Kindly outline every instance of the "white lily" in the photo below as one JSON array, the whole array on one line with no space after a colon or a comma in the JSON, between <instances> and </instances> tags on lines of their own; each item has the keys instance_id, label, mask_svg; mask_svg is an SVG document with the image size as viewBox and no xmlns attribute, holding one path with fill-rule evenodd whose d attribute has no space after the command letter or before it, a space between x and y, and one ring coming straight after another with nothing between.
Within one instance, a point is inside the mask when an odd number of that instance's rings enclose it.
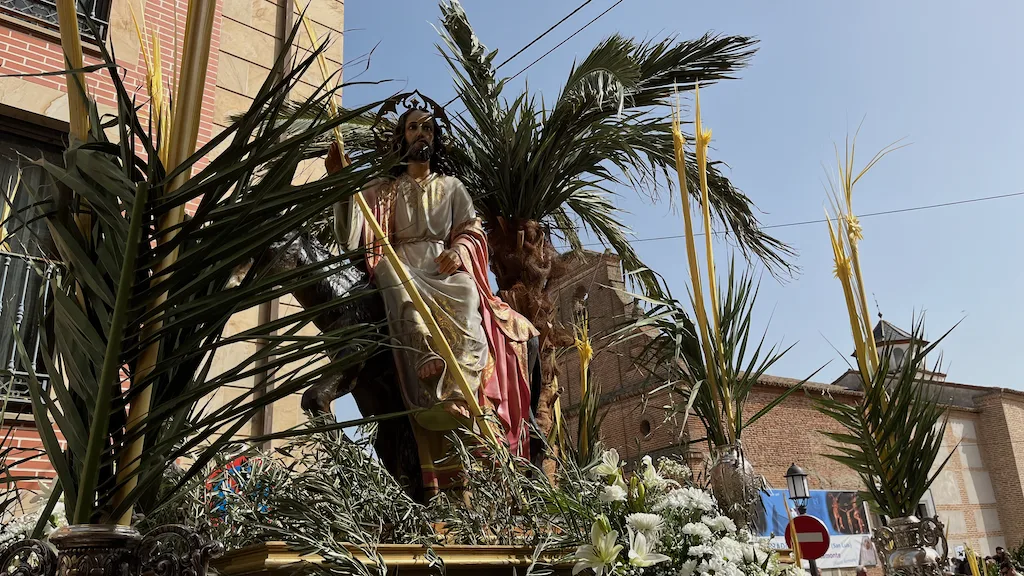
<instances>
[{"instance_id":1,"label":"white lily","mask_svg":"<svg viewBox=\"0 0 1024 576\"><path fill-rule=\"evenodd\" d=\"M648 455L645 455L642 460L642 479L645 485L650 489L664 489L670 482L660 475L653 464L652 458Z\"/></svg>"},{"instance_id":2,"label":"white lily","mask_svg":"<svg viewBox=\"0 0 1024 576\"><path fill-rule=\"evenodd\" d=\"M644 533L627 528L629 533L630 549L628 553L629 563L640 568L652 566L660 562L671 560L668 556L654 552L654 543L649 543Z\"/></svg>"},{"instance_id":3,"label":"white lily","mask_svg":"<svg viewBox=\"0 0 1024 576\"><path fill-rule=\"evenodd\" d=\"M594 570L596 576L603 576L606 570L610 573L614 566L623 547L616 543L619 533L613 530L607 531L601 526L601 518L593 523L591 531L592 544L579 546L574 555L576 562L572 571L573 576L585 569L589 568Z\"/></svg>"},{"instance_id":4,"label":"white lily","mask_svg":"<svg viewBox=\"0 0 1024 576\"><path fill-rule=\"evenodd\" d=\"M601 458L601 462L594 467L591 471L591 475L593 479L606 478L613 475L618 474L620 459L616 449L612 448L603 452Z\"/></svg>"}]
</instances>

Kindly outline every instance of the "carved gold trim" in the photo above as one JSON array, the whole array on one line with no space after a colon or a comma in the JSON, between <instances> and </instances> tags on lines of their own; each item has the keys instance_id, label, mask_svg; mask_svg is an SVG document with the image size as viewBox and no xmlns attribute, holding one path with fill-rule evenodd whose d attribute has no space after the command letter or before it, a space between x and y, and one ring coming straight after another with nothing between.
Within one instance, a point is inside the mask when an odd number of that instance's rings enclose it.
<instances>
[{"instance_id":1,"label":"carved gold trim","mask_svg":"<svg viewBox=\"0 0 1024 576\"><path fill-rule=\"evenodd\" d=\"M230 551L210 564L223 575L232 576L271 575L288 569L301 562L319 565L324 560L316 554L302 555L292 550L283 542L267 542ZM534 549L530 547L496 546L434 546L435 553L442 558L447 568L498 567L504 566L527 567L533 562ZM376 549L389 568L427 568L429 564L425 547L417 545L381 544ZM357 546L346 547L352 555L369 565L375 564ZM558 555L546 554L541 557L542 562L553 563L560 559Z\"/></svg>"}]
</instances>

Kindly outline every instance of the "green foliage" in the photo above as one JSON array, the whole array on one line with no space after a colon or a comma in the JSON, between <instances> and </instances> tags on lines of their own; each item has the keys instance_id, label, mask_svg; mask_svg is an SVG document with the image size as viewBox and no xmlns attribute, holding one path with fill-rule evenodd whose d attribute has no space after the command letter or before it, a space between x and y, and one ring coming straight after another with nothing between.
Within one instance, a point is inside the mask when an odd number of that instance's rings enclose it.
<instances>
[{"instance_id":1,"label":"green foliage","mask_svg":"<svg viewBox=\"0 0 1024 576\"><path fill-rule=\"evenodd\" d=\"M372 455L373 427L368 428L359 440L351 441L339 433L315 432L317 423L310 423L311 433L291 441L271 454L250 450L223 453L204 467L202 474L190 480L185 490L175 490L185 471L174 471L165 481L163 503L146 522L150 527L172 522L204 527L229 547L234 548L265 541L285 541L302 553L316 553L329 561L329 572L337 574L371 574L371 568L353 558L351 546L382 563L375 551L376 544L384 542L430 545L437 540L426 509L409 498L403 489ZM239 457L245 457L244 465L239 465Z\"/></svg>"},{"instance_id":2,"label":"green foliage","mask_svg":"<svg viewBox=\"0 0 1024 576\"><path fill-rule=\"evenodd\" d=\"M1024 570L1024 540L1015 547L1007 549L1007 553L1015 567L1015 569L1019 571Z\"/></svg>"},{"instance_id":3,"label":"green foliage","mask_svg":"<svg viewBox=\"0 0 1024 576\"><path fill-rule=\"evenodd\" d=\"M94 102L90 102L92 131L87 142L73 142L66 152L63 167L41 160L35 162L57 185L30 190L37 200L26 220L45 219L64 267L51 282L48 318L55 328L45 336L42 348L51 388L44 391L34 375L30 378L33 411L45 448L66 498L69 516L80 522L113 522L132 506L151 509L166 464L187 453L193 457L178 485L196 476L261 408L362 360L354 355L314 366L324 353L350 342L375 339L375 326L348 326L312 337L299 334L320 311L305 309L230 336L224 331L231 316L309 285L347 265L348 254L272 276L251 270L236 287L229 282L235 267L262 254L271 243L294 236L339 198L363 187L380 169L369 157L325 179L295 184L292 179L312 140L336 126L359 118L370 106L293 131L293 125L325 102L333 93L321 85L305 105L287 109L288 95L315 60L317 52L306 55L285 73L283 55L245 113L178 167L169 171L158 161L153 127L146 124L130 91L120 80L111 55L104 52L118 101L116 117L101 117ZM205 404L213 393L248 380L261 368L270 372L264 388L245 391L215 409ZM213 355L229 346L259 340L270 342L224 370L214 369ZM134 489L116 497L129 478L118 478L129 444L144 437L145 448L132 477L138 481ZM127 407L147 388L153 391L149 414L127 434ZM184 212L188 203L198 204L192 216L167 234L163 223ZM70 216L83 211L88 202L92 228L83 236ZM140 366L144 351L154 344L160 349L154 366ZM167 186L179 174L192 173L173 193ZM22 348L22 367L31 373L32 365ZM161 271L160 262L176 253L174 263ZM60 448L55 430L67 439L67 449ZM275 127L263 121L268 116L282 119ZM199 160L214 157L205 167Z\"/></svg>"},{"instance_id":4,"label":"green foliage","mask_svg":"<svg viewBox=\"0 0 1024 576\"><path fill-rule=\"evenodd\" d=\"M753 415L745 416L746 399L758 381L792 346L781 349L774 345L766 349L763 334L758 341L751 337L753 310L758 290L749 271L738 277L732 264L726 282L720 289L717 300L722 334L712 334L712 346L721 346L725 363L721 366L706 363L696 328L683 304L669 297L660 300L630 294L647 305L612 335L623 343L641 339L644 345L635 363L648 372L648 381L663 383L649 393L668 390L677 398L672 407L674 412L684 417L692 409L706 429L710 449L729 444L730 428L738 440L742 432L799 389L813 375L786 391ZM715 386L708 378L709 371L713 371Z\"/></svg>"},{"instance_id":5,"label":"green foliage","mask_svg":"<svg viewBox=\"0 0 1024 576\"><path fill-rule=\"evenodd\" d=\"M145 519L147 527L173 522L203 527L232 548L270 540L283 540L302 553L314 553L330 560L325 569L334 574L375 574L377 569L354 561L348 543L370 557L379 559L375 546L388 543L418 544L430 547L441 544L506 545L536 547L538 556L561 552L589 539L590 524L599 512L598 486L573 459L559 460L557 485L527 460L516 458L505 464L489 456L480 438L455 438L453 456L461 461L466 472L468 504L457 496L440 495L426 506L413 502L372 454L373 425L361 429L356 441L337 434L317 433L300 436L270 455L253 450L234 452L224 451L187 481L184 490L176 487L186 472L176 469L165 478L161 506ZM242 471L225 466L244 454L249 461ZM221 491L208 488L218 483L234 486L233 490ZM444 525L440 534L434 528Z\"/></svg>"},{"instance_id":6,"label":"green foliage","mask_svg":"<svg viewBox=\"0 0 1024 576\"><path fill-rule=\"evenodd\" d=\"M832 441L831 447L838 452L825 455L857 472L861 478L868 496L880 513L893 518L914 514L917 506L954 451L935 467L948 419L946 407L940 402L940 387L930 385L931 373L923 372L926 357L939 342L926 346L923 340L923 323L915 322L908 353L900 366L891 366L889 350L882 351L878 368L864 384L864 394L855 405L827 398L817 400L818 409L838 422L846 430L841 433L822 432Z\"/></svg>"},{"instance_id":7,"label":"green foliage","mask_svg":"<svg viewBox=\"0 0 1024 576\"><path fill-rule=\"evenodd\" d=\"M581 466L585 466L590 463L597 453L600 442L600 432L608 410L601 410L601 403L602 387L599 379L593 377L593 371L588 367L587 372L589 384L580 401L575 442L574 446L565 447L570 451L568 456L572 458Z\"/></svg>"},{"instance_id":8,"label":"green foliage","mask_svg":"<svg viewBox=\"0 0 1024 576\"><path fill-rule=\"evenodd\" d=\"M527 89L508 99L502 95L506 80L497 78L493 63L496 52L488 52L476 36L459 2L442 3L444 47L440 47L452 70L458 93L467 111L454 119L457 142L451 149L455 163L484 220L494 226L501 222L540 221L562 235L574 250L581 249L580 229L609 244L648 294L661 294L655 275L644 266L628 241L629 230L621 224L622 212L615 207L612 185L626 185L653 195L663 186L671 186L671 175L675 174L675 161L668 106L678 91L690 90L699 82L707 84L730 78L748 63L755 51L756 39L740 36L704 36L695 40L638 41L617 35L605 39L571 69L563 87L550 108ZM749 200L722 175L714 163L709 168L710 200L716 215L744 249L763 260L772 271L789 270L785 258L793 252L784 244L761 231ZM699 196L698 173L694 160L688 164L689 190Z\"/></svg>"},{"instance_id":9,"label":"green foliage","mask_svg":"<svg viewBox=\"0 0 1024 576\"><path fill-rule=\"evenodd\" d=\"M624 226L612 186L625 185L651 197L658 197L662 188L671 192L675 161L668 106L678 92L690 90L699 82L706 85L733 77L753 56L757 40L749 37L707 35L694 40L639 41L615 35L599 43L586 58L572 67L561 91L550 107L527 89L509 99L503 95L506 79L499 79L493 62L496 55L480 42L459 2L441 3L444 46L440 48L453 73L457 92L467 111L452 117L454 141L448 147L454 169L474 199L481 218L492 227L504 222L537 221L549 226L575 250L582 249L581 231L612 247L648 296L662 294L655 274L644 266L629 241L630 230ZM709 195L715 215L747 253L763 260L772 273L789 272L793 249L762 231L749 198L731 184L719 169L721 163L711 162L708 168ZM373 153L372 115L364 113L345 125L346 147L355 157ZM292 125L294 130L303 130L324 117L321 111L307 107L308 112ZM695 159L687 158L688 190L699 197L699 178ZM323 155L331 141L326 134L311 144L308 155ZM291 103L284 111L301 107L306 103Z\"/></svg>"}]
</instances>

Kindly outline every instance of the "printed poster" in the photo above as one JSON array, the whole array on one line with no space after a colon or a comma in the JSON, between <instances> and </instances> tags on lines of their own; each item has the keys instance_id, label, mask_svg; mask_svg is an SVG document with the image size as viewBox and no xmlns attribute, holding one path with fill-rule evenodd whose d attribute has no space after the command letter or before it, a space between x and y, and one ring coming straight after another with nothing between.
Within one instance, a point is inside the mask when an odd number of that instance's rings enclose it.
<instances>
[{"instance_id":1,"label":"printed poster","mask_svg":"<svg viewBox=\"0 0 1024 576\"><path fill-rule=\"evenodd\" d=\"M811 490L806 513L816 517L825 524L830 535L830 550L816 562L820 569L843 568L854 568L858 566L875 566L878 561L870 535L871 531L865 506L853 491L837 491ZM773 548L782 549L786 548L784 533L788 522L786 507L789 491L773 489L761 494L764 507L763 515L754 522L760 536L771 538L770 542ZM789 501L793 516L797 514L793 502Z\"/></svg>"}]
</instances>

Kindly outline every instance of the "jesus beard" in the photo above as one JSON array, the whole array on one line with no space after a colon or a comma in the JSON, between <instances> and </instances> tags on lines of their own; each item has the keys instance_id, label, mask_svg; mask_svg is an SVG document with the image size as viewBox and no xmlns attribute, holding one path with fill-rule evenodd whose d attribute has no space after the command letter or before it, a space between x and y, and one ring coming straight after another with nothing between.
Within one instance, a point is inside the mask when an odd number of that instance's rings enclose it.
<instances>
[{"instance_id":1,"label":"jesus beard","mask_svg":"<svg viewBox=\"0 0 1024 576\"><path fill-rule=\"evenodd\" d=\"M429 162L433 152L433 150L430 144L424 141L418 141L413 144L408 154L408 160L412 162L417 162L424 163Z\"/></svg>"}]
</instances>

